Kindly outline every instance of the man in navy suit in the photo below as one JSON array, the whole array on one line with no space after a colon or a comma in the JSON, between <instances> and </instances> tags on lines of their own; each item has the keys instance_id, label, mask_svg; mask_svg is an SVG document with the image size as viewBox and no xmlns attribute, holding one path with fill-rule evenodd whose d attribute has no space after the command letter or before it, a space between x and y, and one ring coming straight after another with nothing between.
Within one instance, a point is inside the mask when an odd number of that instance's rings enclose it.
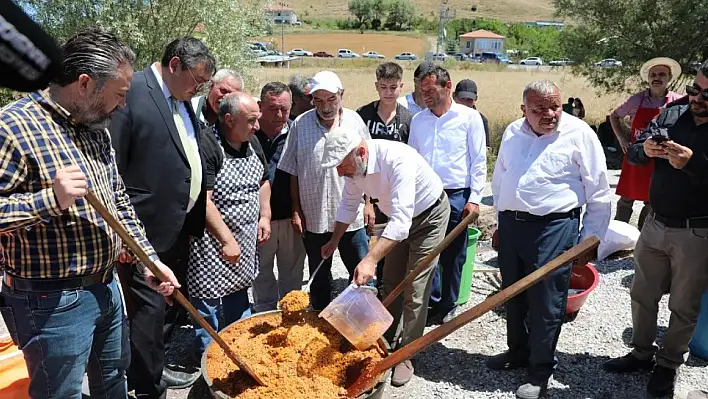
<instances>
[{"instance_id":1,"label":"man in navy suit","mask_svg":"<svg viewBox=\"0 0 708 399\"><path fill-rule=\"evenodd\" d=\"M186 276L190 235L200 237L204 233L206 213L206 193L204 175L204 157L200 155L200 149L198 121L189 101L211 78L215 71L215 60L207 47L198 39L191 37L182 37L168 44L161 60L134 74L125 107L116 112L111 121L110 131L119 171L125 183L128 195L160 259L171 266L186 296ZM199 377L197 372L178 372L166 368L163 376L164 360L171 333L183 309L179 306L167 307L162 296L148 287L144 282L141 268L128 263L120 265L119 270L130 324L131 364L128 373L128 382L138 398L165 398L166 387L179 388L190 386Z\"/></svg>"}]
</instances>

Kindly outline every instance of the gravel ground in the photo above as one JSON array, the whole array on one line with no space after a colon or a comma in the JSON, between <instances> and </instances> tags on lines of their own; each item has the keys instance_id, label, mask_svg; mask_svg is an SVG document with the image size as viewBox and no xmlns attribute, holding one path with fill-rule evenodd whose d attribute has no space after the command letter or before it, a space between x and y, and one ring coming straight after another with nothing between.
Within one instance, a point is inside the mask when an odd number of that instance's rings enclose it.
<instances>
[{"instance_id":1,"label":"gravel ground","mask_svg":"<svg viewBox=\"0 0 708 399\"><path fill-rule=\"evenodd\" d=\"M601 364L610 358L626 354L631 349L627 346L632 334L629 289L633 275L634 262L630 256L608 259L596 265L602 279L575 320L564 325L557 350L559 365L548 393L549 398L578 398L625 399L644 398L648 375L636 375L616 376L601 371ZM497 372L488 370L484 363L489 357L506 349L506 331L503 313L496 309L462 328L418 355L416 362L416 376L403 388L386 387L391 398L449 399L466 398L514 398L514 391L523 381L523 371ZM708 379L708 362L692 357L681 370L674 398L684 399L690 391L707 388ZM494 273L475 273L470 300L461 310L470 308L498 290L500 282ZM167 357L173 361L178 361L186 356L192 331L188 326L178 330L173 339L174 350ZM169 391L168 398L175 399L210 397L205 385L201 380L190 389ZM496 266L496 253L491 249L488 241L479 242L477 264L492 267ZM335 255L333 271L336 289L342 290L348 282L347 273L339 257ZM667 295L661 302L659 317L659 341L668 325ZM620 171L611 170L611 184L616 184ZM5 326L0 321L0 334L5 333ZM486 197L484 202L490 204L492 198ZM637 204L635 215L640 210Z\"/></svg>"}]
</instances>

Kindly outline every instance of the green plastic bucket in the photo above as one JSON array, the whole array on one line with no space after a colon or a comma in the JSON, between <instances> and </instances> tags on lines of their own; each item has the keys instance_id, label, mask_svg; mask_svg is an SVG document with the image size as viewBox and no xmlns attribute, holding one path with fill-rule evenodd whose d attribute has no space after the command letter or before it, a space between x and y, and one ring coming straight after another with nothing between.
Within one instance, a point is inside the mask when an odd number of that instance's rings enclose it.
<instances>
[{"instance_id":1,"label":"green plastic bucket","mask_svg":"<svg viewBox=\"0 0 708 399\"><path fill-rule=\"evenodd\" d=\"M468 240L466 257L466 261L463 267L460 286L460 291L456 305L461 305L468 302L470 295L475 261L477 248L477 241L481 234L481 231L474 227L470 226L468 229Z\"/></svg>"}]
</instances>

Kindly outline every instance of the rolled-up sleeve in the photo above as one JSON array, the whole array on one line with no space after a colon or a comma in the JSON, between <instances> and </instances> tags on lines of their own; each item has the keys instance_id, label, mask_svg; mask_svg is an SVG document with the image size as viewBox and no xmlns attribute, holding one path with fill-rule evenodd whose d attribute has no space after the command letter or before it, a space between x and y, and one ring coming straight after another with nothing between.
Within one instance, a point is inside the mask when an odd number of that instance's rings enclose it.
<instances>
[{"instance_id":1,"label":"rolled-up sleeve","mask_svg":"<svg viewBox=\"0 0 708 399\"><path fill-rule=\"evenodd\" d=\"M345 184L342 193L342 197L336 215L336 221L342 223L349 225L353 223L357 217L359 206L362 201L363 190L356 185L351 178L345 178Z\"/></svg>"},{"instance_id":2,"label":"rolled-up sleeve","mask_svg":"<svg viewBox=\"0 0 708 399\"><path fill-rule=\"evenodd\" d=\"M581 177L585 191L586 201L586 209L582 222L583 226L580 237L582 241L591 236L597 236L600 240L604 239L611 217L611 192L609 184L605 156L600 144L591 131L585 134L583 142L584 146L582 153L578 154Z\"/></svg>"},{"instance_id":3,"label":"rolled-up sleeve","mask_svg":"<svg viewBox=\"0 0 708 399\"><path fill-rule=\"evenodd\" d=\"M382 236L388 239L400 242L408 238L409 233L412 223L413 216L415 211L415 199L416 195L415 180L415 171L407 170L403 165L399 164L394 167L390 178L392 183L391 188L392 192L391 197L391 214L388 222L382 234Z\"/></svg>"},{"instance_id":4,"label":"rolled-up sleeve","mask_svg":"<svg viewBox=\"0 0 708 399\"><path fill-rule=\"evenodd\" d=\"M470 164L469 170L470 188L470 195L467 202L479 204L482 198L482 194L485 187L487 170L486 159L486 148L484 126L482 119L479 112L473 112L470 123L467 142L468 148L468 156Z\"/></svg>"}]
</instances>

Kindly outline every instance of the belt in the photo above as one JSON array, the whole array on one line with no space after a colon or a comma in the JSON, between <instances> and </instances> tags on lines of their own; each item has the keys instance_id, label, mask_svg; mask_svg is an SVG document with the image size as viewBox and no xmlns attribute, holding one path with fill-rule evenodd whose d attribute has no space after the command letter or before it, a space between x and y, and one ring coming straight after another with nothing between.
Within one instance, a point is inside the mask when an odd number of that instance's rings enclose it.
<instances>
[{"instance_id":1,"label":"belt","mask_svg":"<svg viewBox=\"0 0 708 399\"><path fill-rule=\"evenodd\" d=\"M100 283L106 284L111 282L114 277L114 267L112 266L102 272L79 277L56 279L29 279L17 277L7 273L4 274L3 281L6 286L13 290L21 291L44 292L50 292L81 289L88 286Z\"/></svg>"},{"instance_id":2,"label":"belt","mask_svg":"<svg viewBox=\"0 0 708 399\"><path fill-rule=\"evenodd\" d=\"M532 214L527 212L519 211L511 211L509 210L501 212L502 214L514 217L516 221L533 222L547 221L551 221L565 219L571 219L580 218L581 212L581 208L575 208L570 211L566 212L558 213L552 213L545 215L541 216Z\"/></svg>"},{"instance_id":3,"label":"belt","mask_svg":"<svg viewBox=\"0 0 708 399\"><path fill-rule=\"evenodd\" d=\"M708 217L682 218L675 218L663 216L653 211L653 216L655 221L659 222L665 226L671 228L708 228Z\"/></svg>"}]
</instances>

